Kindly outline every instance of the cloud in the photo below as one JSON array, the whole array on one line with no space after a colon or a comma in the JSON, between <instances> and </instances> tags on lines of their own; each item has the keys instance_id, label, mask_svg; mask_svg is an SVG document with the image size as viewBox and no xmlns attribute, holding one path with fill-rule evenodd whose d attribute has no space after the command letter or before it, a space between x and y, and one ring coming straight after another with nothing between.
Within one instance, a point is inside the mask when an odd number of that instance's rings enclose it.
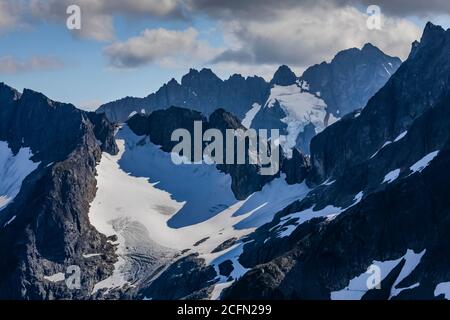
<instances>
[{"instance_id":1,"label":"cloud","mask_svg":"<svg viewBox=\"0 0 450 320\"><path fill-rule=\"evenodd\" d=\"M102 41L113 41L115 36L114 23L114 17L119 16L130 19L143 18L178 19L184 19L182 7L179 0L71 0L0 0L0 30L11 29L20 25L35 25L44 22L54 22L60 24L64 27L68 17L67 8L71 5L78 5L81 10L81 17L82 25L81 30L75 30L73 31L76 36Z\"/></svg>"},{"instance_id":2,"label":"cloud","mask_svg":"<svg viewBox=\"0 0 450 320\"><path fill-rule=\"evenodd\" d=\"M405 16L412 15L419 16L439 14L450 14L450 1L446 0L429 0L425 1L419 0L409 0L406 2L403 0L379 0L375 1L371 0L334 0L338 3L344 4L365 6L366 7L370 5L378 5L385 14L390 15L394 15L403 17Z\"/></svg>"},{"instance_id":3,"label":"cloud","mask_svg":"<svg viewBox=\"0 0 450 320\"><path fill-rule=\"evenodd\" d=\"M281 64L288 64L296 70L301 70L310 65L331 59L338 51L353 47L360 47L367 42L371 42L387 53L405 58L409 52L411 42L420 36L420 29L406 18L407 15L416 15L426 19L423 14L441 14L450 13L450 0L432 0L426 1L412 0L406 5L400 0L381 0L374 2L381 7L384 23L382 31L370 31L366 26L365 8L374 1L367 0L158 0L0 0L0 30L8 30L18 25L46 22L56 22L65 27L67 5L78 4L82 9L82 29L74 34L80 37L111 42L103 51L112 66L123 69L134 68L149 64L156 64L166 67L178 66L183 63L188 66L207 65L222 70L244 71L253 70L266 73ZM116 39L114 21L119 16L133 21L140 18L151 19L187 20L200 16L208 16L222 31L226 49L214 48L205 41L199 40L198 31L194 28L178 31L163 29L146 29L138 36L122 41Z\"/></svg>"},{"instance_id":4,"label":"cloud","mask_svg":"<svg viewBox=\"0 0 450 320\"><path fill-rule=\"evenodd\" d=\"M83 110L90 111L95 111L99 106L103 104L103 103L101 100L97 99L93 99L91 100L83 101L78 104L78 107Z\"/></svg>"},{"instance_id":5,"label":"cloud","mask_svg":"<svg viewBox=\"0 0 450 320\"><path fill-rule=\"evenodd\" d=\"M257 65L262 64L271 65L289 64L294 67L302 68L324 61L329 61L339 51L353 47L361 47L369 41L387 53L404 58L408 55L413 41L419 38L421 32L416 25L404 19L384 16L382 30L369 30L366 24L368 16L355 8L350 6L339 7L332 5L321 4L316 6L298 7L294 9L279 10L273 13L272 19L248 19L222 20L222 24L228 44L229 49L217 56L212 62L217 64L234 62L244 64Z\"/></svg>"},{"instance_id":6,"label":"cloud","mask_svg":"<svg viewBox=\"0 0 450 320\"><path fill-rule=\"evenodd\" d=\"M450 2L446 0L430 0L426 1L420 0L409 0L406 4L404 0L329 0L325 1L321 0L248 0L244 1L240 0L187 0L187 5L191 11L200 11L216 17L234 16L245 17L251 19L258 19L262 17L268 17L273 13L281 10L312 7L326 4L342 7L349 5L356 7L366 8L370 5L376 5L380 6L383 12L388 15L395 15L404 17L408 15L413 15L420 16L432 14L450 14Z\"/></svg>"},{"instance_id":7,"label":"cloud","mask_svg":"<svg viewBox=\"0 0 450 320\"><path fill-rule=\"evenodd\" d=\"M165 66L176 66L177 62L184 59L184 64L192 64L196 62L205 62L217 55L220 49L213 48L205 42L198 39L198 31L192 27L182 31L168 30L163 28L153 29L146 29L138 36L129 39L123 42L116 42L106 47L104 53L108 58L111 65L117 68L134 68L153 63Z\"/></svg>"},{"instance_id":8,"label":"cloud","mask_svg":"<svg viewBox=\"0 0 450 320\"><path fill-rule=\"evenodd\" d=\"M14 28L18 23L18 17L21 7L17 2L13 2L2 0L0 0L0 32L2 32L10 30Z\"/></svg>"},{"instance_id":9,"label":"cloud","mask_svg":"<svg viewBox=\"0 0 450 320\"><path fill-rule=\"evenodd\" d=\"M122 42L116 42L106 48L105 53L112 66L119 68L134 68L144 65L154 63L167 67L182 63L192 66L196 62L203 62L225 76L227 71L245 74L261 72L265 77L282 64L287 64L300 73L308 66L332 59L337 52L352 47L361 47L369 41L390 55L406 58L409 53L412 42L420 37L421 30L410 21L396 16L384 15L382 30L369 30L366 24L368 16L362 11L357 9L354 5L364 5L364 0L336 0L332 1L292 0L253 0L241 1L229 0L225 1L191 0L185 2L185 9L192 14L206 13L216 21L223 33L226 49L214 49L206 43L198 40L198 32L192 28L181 31L173 31L162 29L145 30L141 35Z\"/></svg>"},{"instance_id":10,"label":"cloud","mask_svg":"<svg viewBox=\"0 0 450 320\"><path fill-rule=\"evenodd\" d=\"M24 60L20 60L14 57L10 56L0 57L0 74L18 74L36 71L48 71L55 70L59 69L63 67L63 63L58 59L51 57L38 56L34 56L28 59Z\"/></svg>"}]
</instances>

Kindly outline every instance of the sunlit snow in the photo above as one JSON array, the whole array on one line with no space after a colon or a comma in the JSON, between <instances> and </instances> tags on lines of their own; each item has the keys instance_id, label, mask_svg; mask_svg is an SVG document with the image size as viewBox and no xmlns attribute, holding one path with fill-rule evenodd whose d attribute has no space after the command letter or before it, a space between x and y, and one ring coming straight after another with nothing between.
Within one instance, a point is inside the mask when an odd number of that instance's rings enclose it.
<instances>
[{"instance_id":1,"label":"sunlit snow","mask_svg":"<svg viewBox=\"0 0 450 320\"><path fill-rule=\"evenodd\" d=\"M104 153L101 161L97 168L97 182L98 190L90 209L89 216L92 225L107 236L116 235L118 239L118 250L119 260L116 264L113 276L97 284L94 291L104 288L120 287L129 282L129 250L130 225L140 225L142 236L133 234L133 241L145 243L152 255L172 259L181 251L189 249L188 254L196 252L209 263L217 266L222 261L232 258L235 269L234 277L241 276L244 271L236 261L242 250L242 245L239 241L233 248L214 254L210 254L218 245L232 238L241 238L272 219L274 214L285 207L295 199L302 198L309 190L304 184L288 185L283 176L266 185L262 191L255 193L245 200L237 201L231 190L231 177L217 170L214 165L173 165L170 155L151 143L148 138L135 136L126 125L116 136L120 152L115 156ZM220 279L220 283L226 283L225 279ZM196 245L202 239L208 239Z\"/></svg>"},{"instance_id":2,"label":"sunlit snow","mask_svg":"<svg viewBox=\"0 0 450 320\"><path fill-rule=\"evenodd\" d=\"M450 300L450 282L442 282L444 283L439 283L436 287L434 292L434 296L436 297L442 294L443 294L446 300Z\"/></svg>"},{"instance_id":3,"label":"sunlit snow","mask_svg":"<svg viewBox=\"0 0 450 320\"><path fill-rule=\"evenodd\" d=\"M383 183L391 183L396 180L399 176L401 171L399 168L388 173L384 178Z\"/></svg>"},{"instance_id":4,"label":"sunlit snow","mask_svg":"<svg viewBox=\"0 0 450 320\"><path fill-rule=\"evenodd\" d=\"M422 172L434 159L439 153L439 151L435 151L428 154L413 165L409 169L413 172L412 173L418 172Z\"/></svg>"},{"instance_id":5,"label":"sunlit snow","mask_svg":"<svg viewBox=\"0 0 450 320\"><path fill-rule=\"evenodd\" d=\"M33 155L29 148L22 148L15 156L9 148L7 143L0 141L0 210L4 209L9 204L10 204L20 191L23 180L39 166L39 163L33 162L31 159Z\"/></svg>"},{"instance_id":6,"label":"sunlit snow","mask_svg":"<svg viewBox=\"0 0 450 320\"><path fill-rule=\"evenodd\" d=\"M327 106L323 100L308 92L305 92L297 83L289 86L283 86L275 85L271 90L270 96L266 104L266 107L272 108L277 101L278 101L286 116L282 121L287 124L287 137L282 143L283 148L285 151L290 150L296 145L298 135L303 132L305 127L310 123L314 125L317 133L321 132L326 126L325 121L327 114L326 110ZM331 114L329 124L331 124L337 120ZM303 87L307 87L304 83Z\"/></svg>"},{"instance_id":7,"label":"sunlit snow","mask_svg":"<svg viewBox=\"0 0 450 320\"><path fill-rule=\"evenodd\" d=\"M254 118L261 108L261 105L256 103L255 102L252 106L252 107L246 114L242 122L242 125L248 129L251 128L252 123Z\"/></svg>"},{"instance_id":8,"label":"sunlit snow","mask_svg":"<svg viewBox=\"0 0 450 320\"><path fill-rule=\"evenodd\" d=\"M398 259L386 261L373 261L371 265L376 266L380 269L380 280L382 281L400 262L404 257L405 263L391 290L390 298L397 295L402 291L408 289L408 288L396 288L397 285L410 274L417 266L420 263L421 259L425 253L425 250L417 254L411 250L407 250L406 254ZM359 300L369 291L368 280L374 274L371 272L366 272L350 280L348 285L344 288L342 290L331 292L331 300ZM417 286L415 284L409 288Z\"/></svg>"}]
</instances>

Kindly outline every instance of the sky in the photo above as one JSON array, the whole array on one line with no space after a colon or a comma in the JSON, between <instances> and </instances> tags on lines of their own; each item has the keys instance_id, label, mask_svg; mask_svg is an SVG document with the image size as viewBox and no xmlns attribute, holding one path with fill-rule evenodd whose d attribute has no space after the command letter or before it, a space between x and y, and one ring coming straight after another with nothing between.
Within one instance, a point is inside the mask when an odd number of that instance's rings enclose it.
<instances>
[{"instance_id":1,"label":"sky","mask_svg":"<svg viewBox=\"0 0 450 320\"><path fill-rule=\"evenodd\" d=\"M308 66L331 60L338 51L354 47L360 48L369 41L390 55L406 59L414 40L420 40L424 25L429 21L450 28L450 1L445 0L252 0L0 0L0 81L21 90L28 88L42 92L53 100L71 103L86 110L93 110L104 103L128 96L145 97L173 78L178 80L192 68L210 68L223 80L236 72L245 76L258 75L270 80L277 67L283 64L289 65L299 76ZM372 4L380 8L380 28L369 28L367 22L369 18L368 8ZM80 29L68 29L67 20L79 23ZM67 10L78 5L80 16L73 15L74 11Z\"/></svg>"}]
</instances>

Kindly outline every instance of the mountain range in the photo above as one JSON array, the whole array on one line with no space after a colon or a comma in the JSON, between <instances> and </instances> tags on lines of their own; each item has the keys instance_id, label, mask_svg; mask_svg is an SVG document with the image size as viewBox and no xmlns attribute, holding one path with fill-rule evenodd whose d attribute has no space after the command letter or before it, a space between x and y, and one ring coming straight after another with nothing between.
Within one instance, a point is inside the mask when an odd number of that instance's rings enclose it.
<instances>
[{"instance_id":1,"label":"mountain range","mask_svg":"<svg viewBox=\"0 0 450 320\"><path fill-rule=\"evenodd\" d=\"M448 193L450 173L450 30L428 23L419 42L413 43L410 55L404 62L386 55L370 44L338 53L333 60L308 68L299 78L286 66L281 66L269 83L258 77L233 76L223 82L210 69L192 70L178 83L174 79L146 98L127 98L104 105L96 112L80 111L72 105L55 102L41 94L27 89L21 93L5 84L0 84L0 164L0 299L147 299L160 300L183 299L335 299L449 299L450 295L450 200ZM200 121L205 129L281 129L283 134L280 172L273 176L258 176L259 164L174 164L172 158L172 131L181 127L192 133L194 121ZM377 270L381 282L378 288L368 286L369 270ZM75 273L79 275L79 283L67 283Z\"/></svg>"},{"instance_id":2,"label":"mountain range","mask_svg":"<svg viewBox=\"0 0 450 320\"><path fill-rule=\"evenodd\" d=\"M387 55L371 44L365 44L362 49L349 49L338 53L330 63L325 62L308 68L301 77L297 77L293 71L286 65L281 66L275 73L272 80L268 82L258 76L245 78L238 74L232 75L228 80L221 80L210 69L194 70L183 76L179 84L174 78L156 92L144 98L129 97L103 105L96 112L105 113L110 121L121 123L136 113L149 113L174 106L192 109L200 112L206 116L221 108L235 115L245 127L260 129L279 129L285 137L284 150L289 151L296 147L308 155L310 139L316 134L348 112L364 107L368 100L382 87L401 64L401 60Z\"/></svg>"}]
</instances>

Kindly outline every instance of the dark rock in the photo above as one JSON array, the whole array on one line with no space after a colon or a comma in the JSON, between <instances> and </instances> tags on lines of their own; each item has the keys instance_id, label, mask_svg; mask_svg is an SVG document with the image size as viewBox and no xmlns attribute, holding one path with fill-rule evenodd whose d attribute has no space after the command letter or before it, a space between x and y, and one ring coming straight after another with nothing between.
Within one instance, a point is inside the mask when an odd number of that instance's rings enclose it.
<instances>
[{"instance_id":1,"label":"dark rock","mask_svg":"<svg viewBox=\"0 0 450 320\"><path fill-rule=\"evenodd\" d=\"M288 86L296 83L297 79L297 77L293 71L287 66L285 65L281 65L275 73L273 78L270 83L272 85Z\"/></svg>"},{"instance_id":2,"label":"dark rock","mask_svg":"<svg viewBox=\"0 0 450 320\"><path fill-rule=\"evenodd\" d=\"M186 298L195 292L201 290L214 284L214 278L217 276L213 266L206 266L203 259L198 258L198 254L192 254L177 261L169 267L155 280L147 287L142 288L139 293L140 296L150 298L154 300L173 300Z\"/></svg>"},{"instance_id":3,"label":"dark rock","mask_svg":"<svg viewBox=\"0 0 450 320\"><path fill-rule=\"evenodd\" d=\"M96 164L100 161L102 149L100 143L108 151L117 152L113 137L113 128L107 121L96 118L91 123L89 114L81 111L70 105L58 103L50 100L41 94L30 90L24 90L22 95L4 85L0 85L0 140L7 141L13 151L17 152L21 147L30 147L35 156L33 160L42 162L41 166L26 178L18 195L11 204L2 211L0 218L0 225L4 226L6 219L16 216L15 222L10 224L0 232L0 299L88 299L96 283L108 277L113 272L113 265L117 260L114 246L90 224L88 214L90 203L94 198L96 191ZM81 270L81 289L71 290L63 283L53 283L43 278L67 270L70 265L78 265ZM93 251L102 253L102 259L84 259L82 254ZM52 166L45 165L53 162Z\"/></svg>"},{"instance_id":4,"label":"dark rock","mask_svg":"<svg viewBox=\"0 0 450 320\"><path fill-rule=\"evenodd\" d=\"M194 247L196 247L205 242L209 239L209 237L205 237L207 238L204 238L198 241L194 244Z\"/></svg>"},{"instance_id":5,"label":"dark rock","mask_svg":"<svg viewBox=\"0 0 450 320\"><path fill-rule=\"evenodd\" d=\"M358 117L351 117L337 123L314 138L311 144L311 156L313 173L309 181L316 183L321 182L332 176L339 176L345 169L355 165L371 156L388 141L393 141L403 132L408 129L415 120L428 109L432 107L447 92L450 85L450 80L448 76L450 72L450 32L439 28L428 27L425 31L420 44L413 55L406 61L402 65L389 81L369 102Z\"/></svg>"},{"instance_id":6,"label":"dark rock","mask_svg":"<svg viewBox=\"0 0 450 320\"><path fill-rule=\"evenodd\" d=\"M234 237L225 241L215 248L211 253L217 253L225 250L231 247L235 244L238 239Z\"/></svg>"},{"instance_id":7,"label":"dark rock","mask_svg":"<svg viewBox=\"0 0 450 320\"><path fill-rule=\"evenodd\" d=\"M231 260L227 260L218 265L220 275L227 277L229 277L232 272L233 272L234 268L233 264Z\"/></svg>"},{"instance_id":8,"label":"dark rock","mask_svg":"<svg viewBox=\"0 0 450 320\"><path fill-rule=\"evenodd\" d=\"M309 86L309 91L313 93L320 92L320 96L326 103L328 112L339 118L357 109L364 107L372 96L385 85L388 80L397 70L401 64L401 60L395 57L391 57L385 54L372 44L368 43L361 49L354 48L339 52L329 64L325 62L308 68L303 74L300 79L307 82Z\"/></svg>"}]
</instances>

